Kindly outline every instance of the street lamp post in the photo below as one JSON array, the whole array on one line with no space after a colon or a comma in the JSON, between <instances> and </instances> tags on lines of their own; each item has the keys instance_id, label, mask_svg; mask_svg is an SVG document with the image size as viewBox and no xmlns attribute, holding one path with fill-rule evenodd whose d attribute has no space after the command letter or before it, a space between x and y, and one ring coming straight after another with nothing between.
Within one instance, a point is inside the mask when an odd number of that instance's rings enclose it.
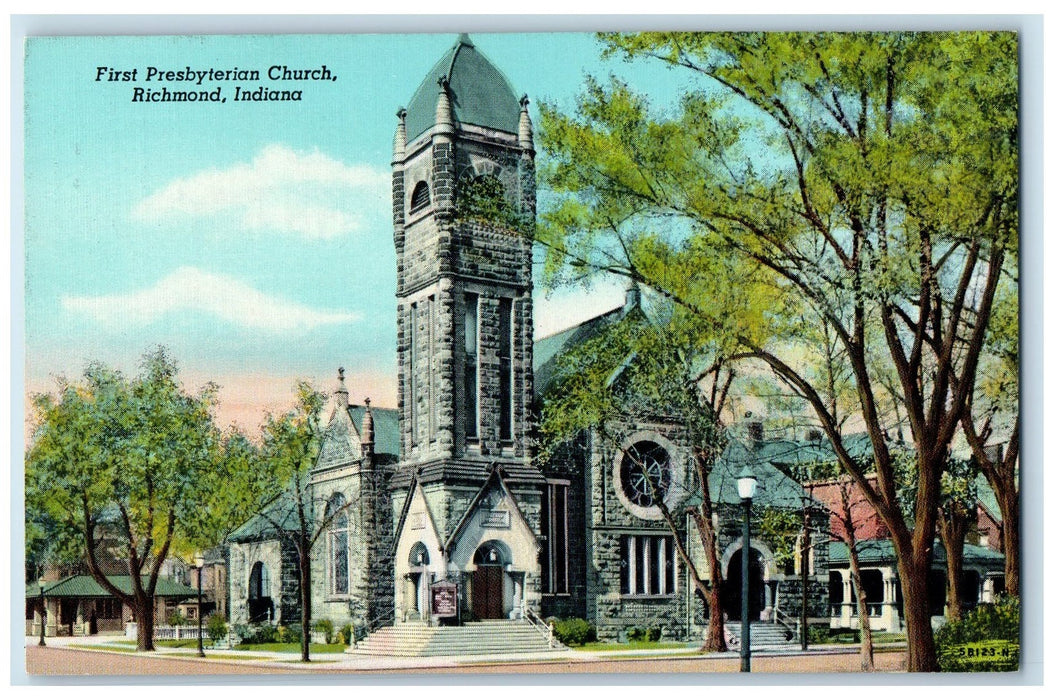
<instances>
[{"instance_id":1,"label":"street lamp post","mask_svg":"<svg viewBox=\"0 0 1054 700\"><path fill-rule=\"evenodd\" d=\"M741 553L742 567L741 612L741 672L750 672L751 668L750 645L750 627L749 596L750 526L751 504L756 492L757 480L747 464L737 479L737 485L743 508L743 528Z\"/></svg>"},{"instance_id":2,"label":"street lamp post","mask_svg":"<svg viewBox=\"0 0 1054 700\"><path fill-rule=\"evenodd\" d=\"M195 566L197 569L197 624L198 628L197 633L198 657L205 657L203 646L202 623L202 580L204 560L200 553L195 555Z\"/></svg>"},{"instance_id":3,"label":"street lamp post","mask_svg":"<svg viewBox=\"0 0 1054 700\"><path fill-rule=\"evenodd\" d=\"M38 646L46 646L45 637L46 613L44 591L45 579L41 576L38 580L40 604L40 632Z\"/></svg>"}]
</instances>

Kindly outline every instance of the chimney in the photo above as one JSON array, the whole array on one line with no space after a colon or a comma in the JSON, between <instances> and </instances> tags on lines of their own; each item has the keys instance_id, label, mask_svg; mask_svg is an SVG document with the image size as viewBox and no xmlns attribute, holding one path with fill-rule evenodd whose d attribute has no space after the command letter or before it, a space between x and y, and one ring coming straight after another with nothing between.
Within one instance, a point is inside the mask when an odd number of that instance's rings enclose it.
<instances>
[{"instance_id":1,"label":"chimney","mask_svg":"<svg viewBox=\"0 0 1054 700\"><path fill-rule=\"evenodd\" d=\"M338 370L338 387L334 394L336 399L337 407L346 410L349 405L349 396L348 391L345 385L345 369L341 366Z\"/></svg>"},{"instance_id":2,"label":"chimney","mask_svg":"<svg viewBox=\"0 0 1054 700\"><path fill-rule=\"evenodd\" d=\"M762 421L752 420L747 423L748 437L753 446L757 446L763 441L764 437L763 425Z\"/></svg>"}]
</instances>

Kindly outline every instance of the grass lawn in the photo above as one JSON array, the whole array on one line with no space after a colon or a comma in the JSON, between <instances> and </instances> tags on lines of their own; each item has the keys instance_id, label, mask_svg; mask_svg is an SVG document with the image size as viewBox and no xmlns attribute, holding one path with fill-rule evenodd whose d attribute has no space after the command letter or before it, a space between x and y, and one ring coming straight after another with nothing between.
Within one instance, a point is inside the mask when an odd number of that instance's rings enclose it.
<instances>
[{"instance_id":1,"label":"grass lawn","mask_svg":"<svg viewBox=\"0 0 1054 700\"><path fill-rule=\"evenodd\" d=\"M124 653L137 653L134 644L130 647L124 645L124 642L116 642L112 645L86 644L69 644L68 648L92 651L108 651Z\"/></svg>"},{"instance_id":2,"label":"grass lawn","mask_svg":"<svg viewBox=\"0 0 1054 700\"><path fill-rule=\"evenodd\" d=\"M831 635L825 640L812 643L843 644L851 645L860 643L859 631L840 631ZM899 632L874 632L872 635L872 640L874 644L880 644L901 643L906 641L906 634Z\"/></svg>"},{"instance_id":3,"label":"grass lawn","mask_svg":"<svg viewBox=\"0 0 1054 700\"><path fill-rule=\"evenodd\" d=\"M240 644L235 647L235 650L242 651L261 651L287 653L300 653L301 648L299 643L268 643L264 644ZM312 643L309 648L311 653L343 653L346 647L340 644L316 644Z\"/></svg>"},{"instance_id":4,"label":"grass lawn","mask_svg":"<svg viewBox=\"0 0 1054 700\"><path fill-rule=\"evenodd\" d=\"M681 651L696 648L699 644L687 644L680 642L664 642L634 641L625 643L591 642L579 647L573 647L571 648L586 651L623 651L646 650L658 650Z\"/></svg>"}]
</instances>

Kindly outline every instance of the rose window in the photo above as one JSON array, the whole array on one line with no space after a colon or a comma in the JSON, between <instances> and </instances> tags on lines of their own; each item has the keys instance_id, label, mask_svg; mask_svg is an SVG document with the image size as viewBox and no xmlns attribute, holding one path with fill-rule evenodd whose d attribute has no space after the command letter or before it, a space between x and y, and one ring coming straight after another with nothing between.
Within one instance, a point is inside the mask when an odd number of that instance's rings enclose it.
<instances>
[{"instance_id":1,"label":"rose window","mask_svg":"<svg viewBox=\"0 0 1054 700\"><path fill-rule=\"evenodd\" d=\"M671 485L670 457L666 450L654 442L637 442L626 450L621 466L621 485L626 498L635 505L646 508L653 507L665 499Z\"/></svg>"}]
</instances>

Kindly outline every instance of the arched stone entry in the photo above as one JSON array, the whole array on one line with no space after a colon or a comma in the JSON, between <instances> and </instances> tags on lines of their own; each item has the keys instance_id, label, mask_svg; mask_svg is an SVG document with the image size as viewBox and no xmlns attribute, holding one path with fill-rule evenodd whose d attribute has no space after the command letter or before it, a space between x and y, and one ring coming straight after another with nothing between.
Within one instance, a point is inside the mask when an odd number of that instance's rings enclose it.
<instances>
[{"instance_id":1,"label":"arched stone entry","mask_svg":"<svg viewBox=\"0 0 1054 700\"><path fill-rule=\"evenodd\" d=\"M413 545L409 557L409 564L410 570L407 576L411 586L410 599L413 605L412 614L419 619L426 619L430 614L429 595L431 579L428 567L430 563L430 559L427 547L420 541Z\"/></svg>"},{"instance_id":2,"label":"arched stone entry","mask_svg":"<svg viewBox=\"0 0 1054 700\"><path fill-rule=\"evenodd\" d=\"M475 568L472 575L472 613L478 619L501 619L505 617L505 569L510 560L506 547L498 541L492 540L480 545L473 557Z\"/></svg>"},{"instance_id":3,"label":"arched stone entry","mask_svg":"<svg viewBox=\"0 0 1054 700\"><path fill-rule=\"evenodd\" d=\"M252 567L249 579L248 601L249 619L250 623L269 621L273 618L273 602L270 596L270 577L266 566L258 560Z\"/></svg>"},{"instance_id":4,"label":"arched stone entry","mask_svg":"<svg viewBox=\"0 0 1054 700\"><path fill-rule=\"evenodd\" d=\"M722 591L723 603L729 620L741 621L742 567L742 547L733 553L730 558ZM764 576L764 567L762 555L758 550L751 547L749 565L749 614L752 621L760 620L762 611L766 608L766 596Z\"/></svg>"}]
</instances>

